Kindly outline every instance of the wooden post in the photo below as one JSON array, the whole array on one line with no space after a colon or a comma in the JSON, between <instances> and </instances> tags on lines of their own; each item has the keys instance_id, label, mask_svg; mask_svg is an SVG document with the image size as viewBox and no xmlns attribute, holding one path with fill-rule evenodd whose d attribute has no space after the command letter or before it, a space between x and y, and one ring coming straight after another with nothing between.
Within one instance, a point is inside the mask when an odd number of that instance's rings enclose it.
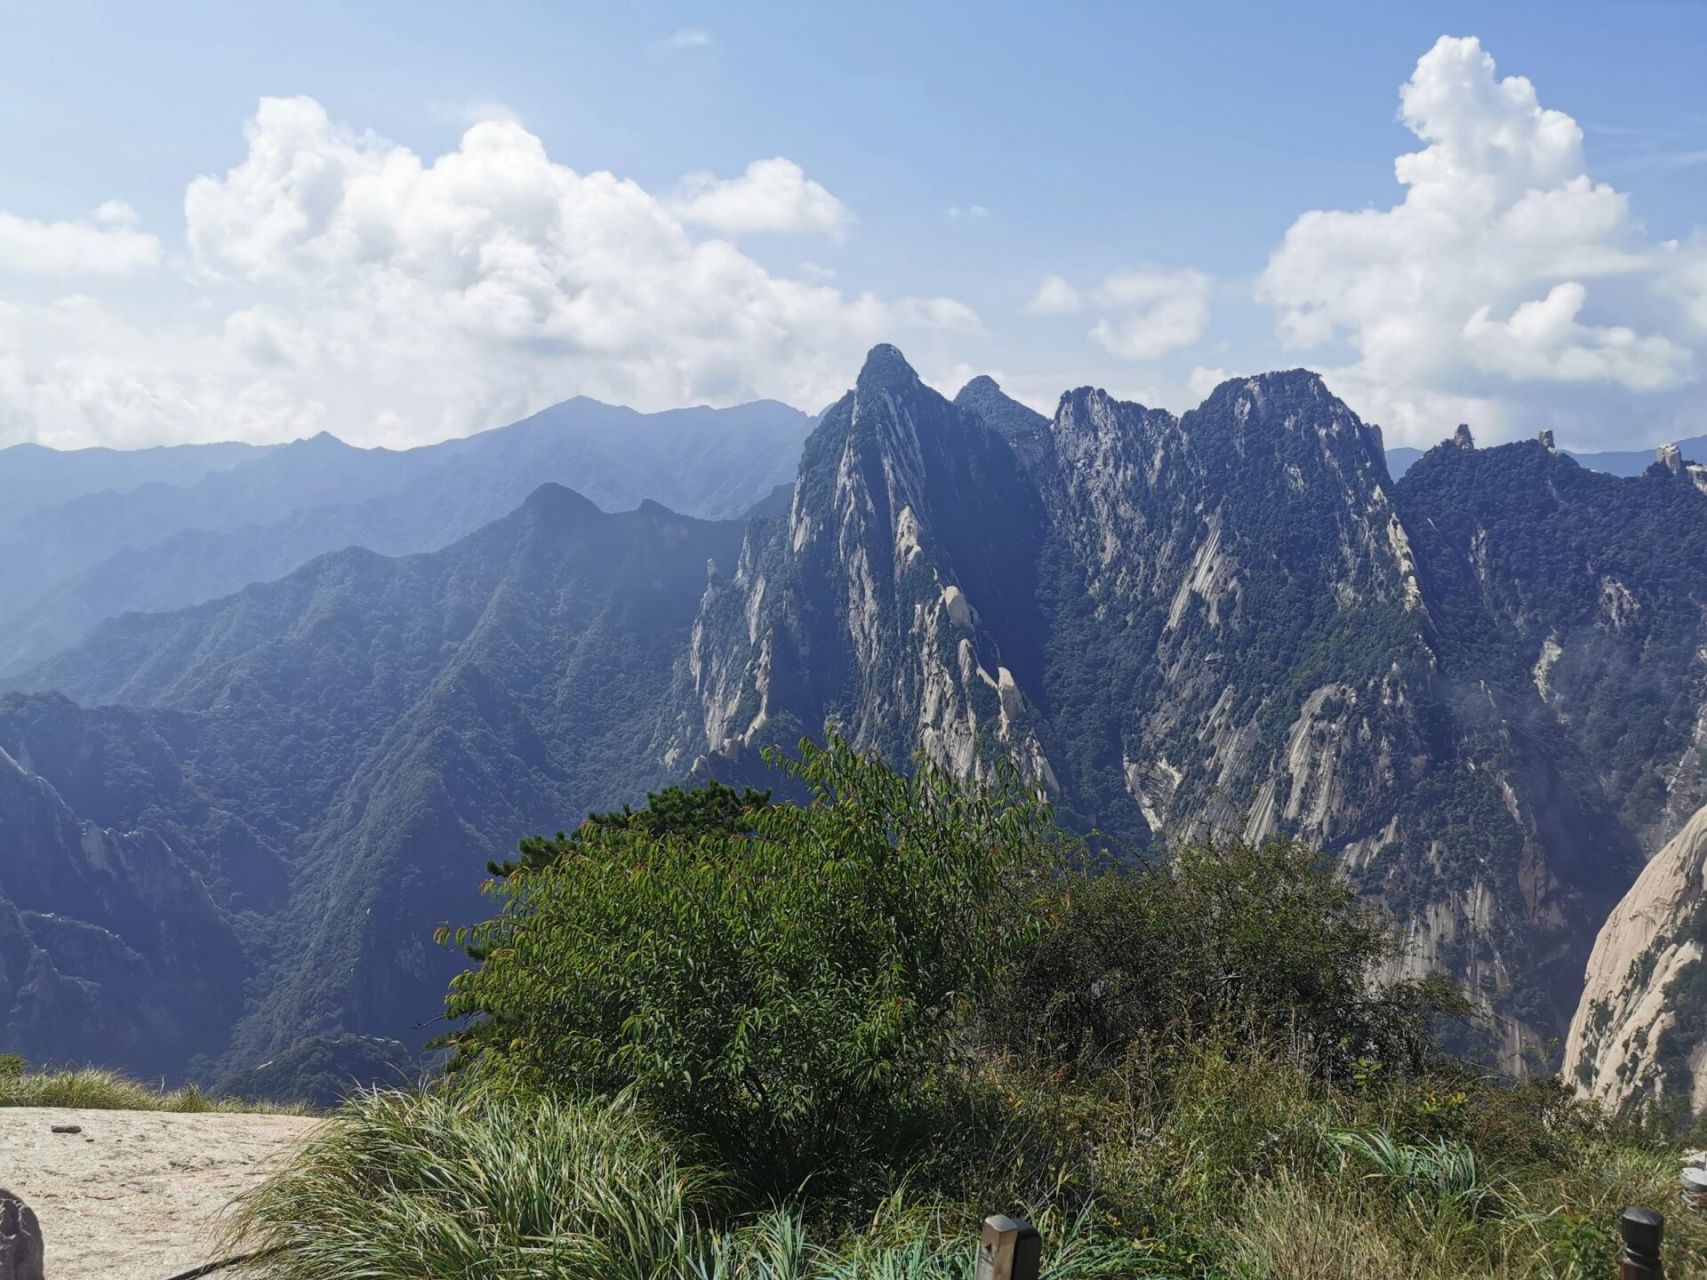
<instances>
[{"instance_id":1,"label":"wooden post","mask_svg":"<svg viewBox=\"0 0 1707 1280\"><path fill-rule=\"evenodd\" d=\"M1663 1280L1663 1269L1661 1251L1664 1223L1663 1215L1645 1208L1628 1207L1621 1216L1619 1226L1624 1247L1618 1280Z\"/></svg>"},{"instance_id":2,"label":"wooden post","mask_svg":"<svg viewBox=\"0 0 1707 1280\"><path fill-rule=\"evenodd\" d=\"M976 1280L1038 1280L1040 1270L1041 1242L1038 1231L1028 1222L1001 1215L992 1215L985 1220L980 1243Z\"/></svg>"}]
</instances>

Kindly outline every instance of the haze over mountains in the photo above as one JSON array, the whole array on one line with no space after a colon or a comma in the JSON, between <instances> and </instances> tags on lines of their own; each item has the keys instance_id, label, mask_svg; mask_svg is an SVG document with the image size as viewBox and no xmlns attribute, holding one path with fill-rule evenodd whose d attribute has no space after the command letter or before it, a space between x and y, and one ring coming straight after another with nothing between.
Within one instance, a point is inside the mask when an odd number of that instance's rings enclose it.
<instances>
[{"instance_id":1,"label":"haze over mountains","mask_svg":"<svg viewBox=\"0 0 1707 1280\"><path fill-rule=\"evenodd\" d=\"M767 783L760 750L834 727L898 763L920 752L968 775L1010 756L1071 822L1138 856L1217 833L1298 835L1333 852L1356 882L1407 924L1415 967L1438 965L1461 981L1487 1015L1475 1052L1508 1068L1556 1062L1596 933L1644 865L1707 801L1707 493L1682 461L1624 476L1592 471L1543 442L1434 448L1394 481L1378 434L1303 369L1228 381L1182 417L1078 388L1046 419L977 378L951 402L923 385L894 347L876 347L849 393L814 421L776 404L645 417L577 400L506 430L405 454L362 453L323 438L264 451L226 451L125 493L59 490L3 536L8 593L34 592L0 619L12 690L0 702L0 1036L33 1058L91 1057L165 1074L247 1069L311 1039L352 1033L421 1043L455 963L430 940L434 924L474 917L486 857L674 780L708 775Z\"/></svg>"},{"instance_id":2,"label":"haze over mountains","mask_svg":"<svg viewBox=\"0 0 1707 1280\"><path fill-rule=\"evenodd\" d=\"M219 445L147 450L130 456L103 449L60 454L26 445L0 451L0 555L0 671L15 670L84 637L98 621L134 610L161 610L195 604L289 572L318 555L355 544L393 555L440 547L513 510L534 486L547 481L571 482L595 503L615 511L652 499L689 514L730 518L791 479L810 418L777 402L757 402L730 409L690 408L649 415L579 397L505 428L408 451L355 449L327 435L267 448Z\"/></svg>"}]
</instances>

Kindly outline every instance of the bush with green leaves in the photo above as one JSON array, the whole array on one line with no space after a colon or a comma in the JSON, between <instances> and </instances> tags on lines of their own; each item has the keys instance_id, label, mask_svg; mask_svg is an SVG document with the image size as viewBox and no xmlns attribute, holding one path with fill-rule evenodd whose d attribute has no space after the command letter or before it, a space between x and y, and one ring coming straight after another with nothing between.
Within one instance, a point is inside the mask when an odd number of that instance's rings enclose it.
<instances>
[{"instance_id":1,"label":"bush with green leaves","mask_svg":"<svg viewBox=\"0 0 1707 1280\"><path fill-rule=\"evenodd\" d=\"M468 1024L450 1037L462 1066L474 1060L536 1086L596 1094L630 1089L658 1114L760 1186L787 1191L804 1178L904 1154L930 1124L932 1094L959 1048L972 1006L999 985L1011 958L1029 939L1039 885L1061 856L1047 814L1005 775L989 786L962 784L927 764L907 777L833 740L825 749L804 743L798 761L775 761L809 794L806 804L756 806L740 831L657 829L641 820L584 827L547 857L524 860L491 888L501 907L496 917L455 937L480 963L455 981L447 1012Z\"/></svg>"},{"instance_id":2,"label":"bush with green leaves","mask_svg":"<svg viewBox=\"0 0 1707 1280\"><path fill-rule=\"evenodd\" d=\"M1462 1012L1463 1002L1442 979L1378 983L1372 977L1397 952L1398 938L1388 918L1359 898L1327 857L1294 840L1205 842L1181 846L1169 860L1140 867L1069 873L1056 879L1045 931L1022 958L992 1023L1009 1044L1065 1061L1106 1063L1138 1045L1230 1034L1246 1043L1286 1044L1320 1076L1349 1080L1358 1072L1417 1070L1430 1056L1430 1026L1438 1016Z\"/></svg>"}]
</instances>

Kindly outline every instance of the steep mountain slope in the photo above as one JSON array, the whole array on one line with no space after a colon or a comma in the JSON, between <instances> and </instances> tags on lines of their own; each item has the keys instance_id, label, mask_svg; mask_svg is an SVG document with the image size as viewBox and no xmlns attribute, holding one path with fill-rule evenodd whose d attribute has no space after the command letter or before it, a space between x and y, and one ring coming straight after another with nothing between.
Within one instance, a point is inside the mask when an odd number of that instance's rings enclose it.
<instances>
[{"instance_id":1,"label":"steep mountain slope","mask_svg":"<svg viewBox=\"0 0 1707 1280\"><path fill-rule=\"evenodd\" d=\"M1700 809L1651 861L1599 931L1587 970L1585 987L1566 1042L1562 1076L1581 1093L1616 1108L1633 1100L1661 1097L1681 1100L1698 1113L1707 1106L1707 919L1707 808Z\"/></svg>"},{"instance_id":2,"label":"steep mountain slope","mask_svg":"<svg viewBox=\"0 0 1707 1280\"><path fill-rule=\"evenodd\" d=\"M754 522L732 577L712 584L702 608L685 666L684 707L671 757L683 761L715 755L737 762L763 745L786 746L833 723L856 743L904 760L916 749L962 773L976 772L986 750L1017 753L1031 773L1046 778L1050 771L1031 727L1035 714L1020 690L1039 665L1044 635L1035 582L1043 528L1042 502L1002 436L924 386L894 347L874 349L851 392L826 412L807 444L788 517Z\"/></svg>"},{"instance_id":3,"label":"steep mountain slope","mask_svg":"<svg viewBox=\"0 0 1707 1280\"><path fill-rule=\"evenodd\" d=\"M142 829L112 830L77 816L49 783L0 749L0 826L6 855L0 862L0 1040L33 1061L119 1060L141 1072L177 1070L190 1056L223 1049L226 1028L241 1012L247 966L234 931L217 909L202 881L158 832Z\"/></svg>"},{"instance_id":4,"label":"steep mountain slope","mask_svg":"<svg viewBox=\"0 0 1707 1280\"><path fill-rule=\"evenodd\" d=\"M252 855L270 872L269 849L282 850L284 890L243 926L261 994L237 1041L248 1064L309 1036L353 1028L419 1042L455 963L429 937L434 924L475 914L484 860L526 834L560 825L592 806L636 799L666 776L661 742L644 727L658 722L711 565L733 563L741 526L681 518L652 503L612 516L559 486L543 486L514 514L439 552L393 560L355 549L321 558L285 579L173 615L133 615L104 625L84 648L45 669L40 683L94 701L127 701L149 712L78 712L135 721L120 737L127 755L103 769L66 751L40 766L56 774L127 773L136 741L168 722L187 769L210 795L233 800L260 835ZM208 865L204 878L231 916L246 906L236 891L249 867ZM4 710L40 721L42 699L12 697ZM196 847L195 831L178 831L179 843Z\"/></svg>"},{"instance_id":5,"label":"steep mountain slope","mask_svg":"<svg viewBox=\"0 0 1707 1280\"><path fill-rule=\"evenodd\" d=\"M0 531L0 671L19 670L79 640L102 620L132 610L159 611L192 605L289 572L320 554L356 544L389 555L439 548L514 509L537 484L549 481L570 484L607 510L628 509L649 498L678 510L718 517L737 516L793 476L808 418L774 401L724 409L694 408L647 415L578 397L509 427L410 451L360 450L325 435L278 448L184 488L156 483L121 494L92 494L40 510Z\"/></svg>"}]
</instances>

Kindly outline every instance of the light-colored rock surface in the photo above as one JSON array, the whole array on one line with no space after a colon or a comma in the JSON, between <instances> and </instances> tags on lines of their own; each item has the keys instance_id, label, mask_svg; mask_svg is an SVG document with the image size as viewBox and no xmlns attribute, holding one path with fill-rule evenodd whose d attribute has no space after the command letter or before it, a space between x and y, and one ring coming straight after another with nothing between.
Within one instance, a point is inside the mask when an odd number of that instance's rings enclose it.
<instances>
[{"instance_id":1,"label":"light-colored rock surface","mask_svg":"<svg viewBox=\"0 0 1707 1280\"><path fill-rule=\"evenodd\" d=\"M1651 1092L1655 1087L1654 1056L1662 1033L1674 1023L1677 1011L1668 1003L1666 989L1681 969L1702 957L1700 944L1680 936L1707 894L1707 810L1705 806L1655 855L1600 930L1587 967L1584 992L1567 1037L1562 1074L1580 1093L1614 1106ZM1691 1104L1699 1111L1707 1100L1707 1073L1696 1070ZM1693 1069L1701 1056L1698 1051L1690 1056Z\"/></svg>"},{"instance_id":2,"label":"light-colored rock surface","mask_svg":"<svg viewBox=\"0 0 1707 1280\"><path fill-rule=\"evenodd\" d=\"M223 1214L235 1196L253 1185L323 1121L303 1117L235 1114L190 1114L70 1109L0 1108L0 1179L38 1214L46 1247L46 1276L51 1280L162 1280L213 1259L212 1250ZM53 1125L78 1125L80 1134L54 1134Z\"/></svg>"}]
</instances>

